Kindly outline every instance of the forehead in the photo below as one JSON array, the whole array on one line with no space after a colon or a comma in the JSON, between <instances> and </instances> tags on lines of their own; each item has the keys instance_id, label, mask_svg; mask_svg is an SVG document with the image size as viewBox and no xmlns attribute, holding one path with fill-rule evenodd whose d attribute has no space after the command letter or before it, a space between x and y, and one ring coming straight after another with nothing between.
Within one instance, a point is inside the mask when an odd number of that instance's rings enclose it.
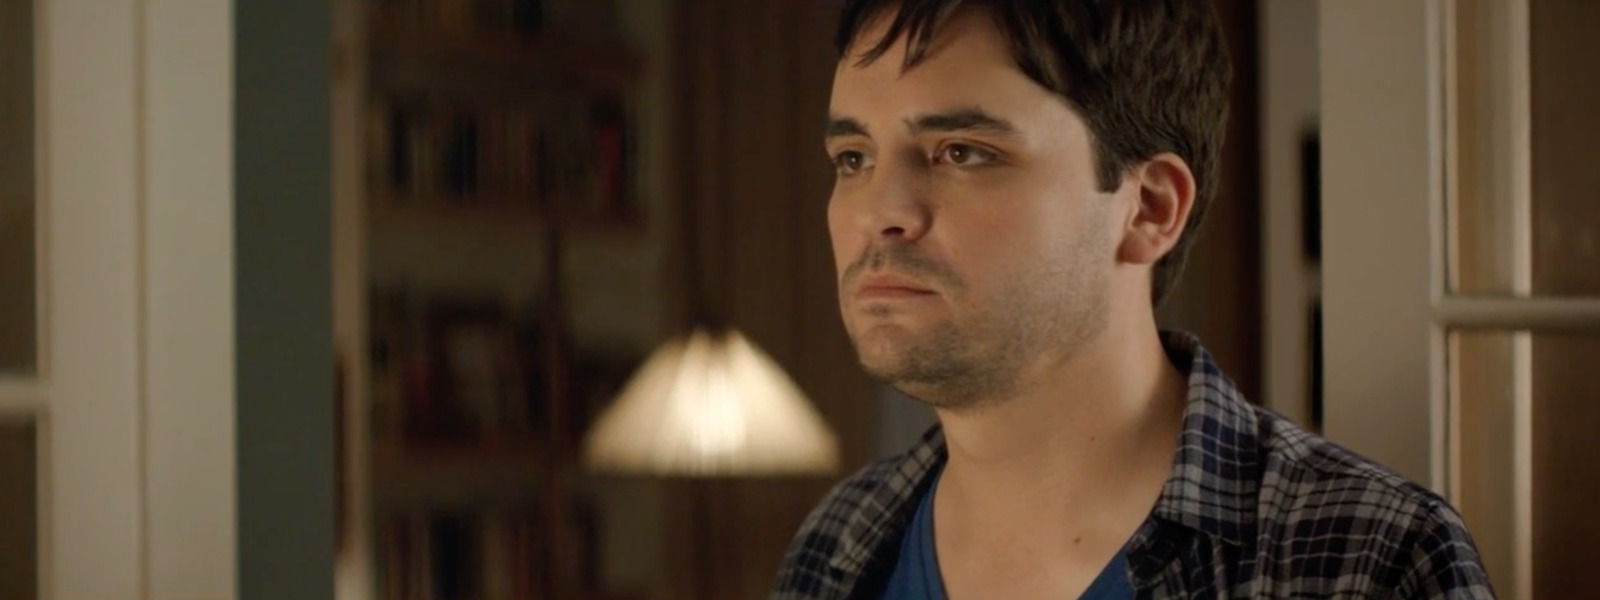
<instances>
[{"instance_id":1,"label":"forehead","mask_svg":"<svg viewBox=\"0 0 1600 600\"><path fill-rule=\"evenodd\" d=\"M881 57L862 65L861 56L884 37L893 15L893 9L873 19L862 31L836 67L830 109L834 114L863 120L900 119L908 115L971 107L1011 119L1023 120L1066 108L1065 101L1021 72L1012 56L1009 42L987 13L977 9L961 9L937 29L921 62L908 70L902 68L907 45L903 34Z\"/></svg>"}]
</instances>

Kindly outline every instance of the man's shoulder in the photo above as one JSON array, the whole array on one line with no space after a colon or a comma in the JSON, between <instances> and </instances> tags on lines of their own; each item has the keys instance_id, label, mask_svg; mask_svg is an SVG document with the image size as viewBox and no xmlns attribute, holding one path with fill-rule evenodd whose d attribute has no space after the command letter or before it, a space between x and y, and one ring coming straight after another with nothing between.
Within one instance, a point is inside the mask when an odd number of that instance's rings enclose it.
<instances>
[{"instance_id":1,"label":"man's shoulder","mask_svg":"<svg viewBox=\"0 0 1600 600\"><path fill-rule=\"evenodd\" d=\"M826 532L841 532L852 519L861 515L865 511L884 510L894 497L901 494L917 483L907 474L907 466L913 462L907 455L901 454L879 459L869 463L854 473L836 483L817 505L802 526L802 531L815 530Z\"/></svg>"},{"instance_id":2,"label":"man's shoulder","mask_svg":"<svg viewBox=\"0 0 1600 600\"><path fill-rule=\"evenodd\" d=\"M1262 499L1267 508L1306 508L1353 506L1380 504L1402 510L1419 510L1446 503L1437 494L1382 465L1318 435L1305 430L1272 412L1256 408L1259 419L1260 446L1262 451Z\"/></svg>"},{"instance_id":3,"label":"man's shoulder","mask_svg":"<svg viewBox=\"0 0 1600 600\"><path fill-rule=\"evenodd\" d=\"M833 487L809 514L795 535L779 569L771 599L842 597L863 573L865 564L875 558L879 545L897 529L902 506L920 483L917 474L920 468L917 460L908 454L900 454L871 462Z\"/></svg>"},{"instance_id":4,"label":"man's shoulder","mask_svg":"<svg viewBox=\"0 0 1600 600\"><path fill-rule=\"evenodd\" d=\"M1488 598L1488 583L1472 540L1459 514L1444 498L1394 471L1265 410L1259 409L1262 462L1257 520L1261 555L1275 556L1303 576L1318 569L1336 569L1344 575L1354 572L1334 565L1352 562L1367 563L1363 575L1387 580L1404 597Z\"/></svg>"}]
</instances>

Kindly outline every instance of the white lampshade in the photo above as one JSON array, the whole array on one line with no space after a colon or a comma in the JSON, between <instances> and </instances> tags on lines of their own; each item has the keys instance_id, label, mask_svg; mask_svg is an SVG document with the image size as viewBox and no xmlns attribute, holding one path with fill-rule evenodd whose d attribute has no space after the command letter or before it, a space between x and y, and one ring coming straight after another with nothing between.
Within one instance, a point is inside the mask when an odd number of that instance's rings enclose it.
<instances>
[{"instance_id":1,"label":"white lampshade","mask_svg":"<svg viewBox=\"0 0 1600 600\"><path fill-rule=\"evenodd\" d=\"M698 328L685 339L681 336L659 347L627 384L613 404L602 413L585 440L585 464L595 471L666 476L751 476L831 473L838 467L837 439L803 394L774 361L734 330L714 335Z\"/></svg>"}]
</instances>

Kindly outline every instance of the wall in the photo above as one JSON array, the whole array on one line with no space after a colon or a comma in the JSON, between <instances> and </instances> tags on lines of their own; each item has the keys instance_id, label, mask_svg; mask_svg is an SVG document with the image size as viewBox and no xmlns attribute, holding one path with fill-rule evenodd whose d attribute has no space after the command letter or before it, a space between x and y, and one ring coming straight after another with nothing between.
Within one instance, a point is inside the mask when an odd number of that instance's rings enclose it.
<instances>
[{"instance_id":1,"label":"wall","mask_svg":"<svg viewBox=\"0 0 1600 600\"><path fill-rule=\"evenodd\" d=\"M1214 0L1224 32L1234 72L1229 97L1229 112L1225 143L1221 152L1219 189L1199 229L1180 283L1156 314L1162 327L1180 329L1196 334L1209 352L1247 398L1259 403L1261 387L1261 223L1257 35L1256 3L1243 0Z\"/></svg>"},{"instance_id":2,"label":"wall","mask_svg":"<svg viewBox=\"0 0 1600 600\"><path fill-rule=\"evenodd\" d=\"M236 306L237 489L238 493L237 594L245 600L272 598L324 599L334 595L334 359L332 345L330 74L332 5L330 0L235 0L231 31L233 44L233 185Z\"/></svg>"},{"instance_id":3,"label":"wall","mask_svg":"<svg viewBox=\"0 0 1600 600\"><path fill-rule=\"evenodd\" d=\"M793 0L754 3L737 0L683 1L673 17L673 147L666 164L675 177L673 201L696 203L700 265L673 272L673 281L686 282L691 273L708 272L710 299L724 309L727 318L786 367L841 440L842 478L872 457L878 400L876 387L861 373L838 316L834 271L824 212L833 180L819 143L836 59L831 42L840 3ZM708 536L716 558L708 589L696 596L686 547L695 537L682 518L669 522L663 567L674 577L668 582L673 598L721 599L765 597L782 554L801 521L835 479L833 478L717 482L709 496L716 524ZM668 501L668 514L688 514L690 493L676 486Z\"/></svg>"},{"instance_id":4,"label":"wall","mask_svg":"<svg viewBox=\"0 0 1600 600\"><path fill-rule=\"evenodd\" d=\"M1270 1L1258 4L1261 26L1261 164L1264 250L1262 254L1264 322L1263 342L1264 404L1299 424L1310 424L1310 303L1320 293L1320 271L1308 263L1303 251L1303 195L1300 142L1303 132L1316 129L1319 110L1319 84L1317 28L1318 0L1290 2Z\"/></svg>"}]
</instances>

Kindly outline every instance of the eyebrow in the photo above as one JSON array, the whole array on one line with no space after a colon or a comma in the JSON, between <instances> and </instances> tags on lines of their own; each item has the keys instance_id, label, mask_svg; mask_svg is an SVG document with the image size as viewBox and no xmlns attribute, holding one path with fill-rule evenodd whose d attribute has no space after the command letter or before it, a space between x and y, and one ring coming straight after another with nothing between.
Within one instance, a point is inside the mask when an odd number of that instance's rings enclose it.
<instances>
[{"instance_id":1,"label":"eyebrow","mask_svg":"<svg viewBox=\"0 0 1600 600\"><path fill-rule=\"evenodd\" d=\"M952 111L917 115L906 119L905 123L908 130L914 135L932 131L939 132L974 131L1009 136L1015 135L1020 131L1008 121L989 114L977 108L965 108ZM830 116L824 128L824 139L849 136L870 137L867 127L856 119L838 116Z\"/></svg>"},{"instance_id":2,"label":"eyebrow","mask_svg":"<svg viewBox=\"0 0 1600 600\"><path fill-rule=\"evenodd\" d=\"M914 134L932 131L940 132L971 131L1005 135L1016 135L1019 130L1008 121L991 115L977 108L967 108L954 111L919 115L906 120L907 127Z\"/></svg>"},{"instance_id":3,"label":"eyebrow","mask_svg":"<svg viewBox=\"0 0 1600 600\"><path fill-rule=\"evenodd\" d=\"M832 139L838 137L855 136L870 137L864 124L852 118L835 116L830 116L824 128L824 139Z\"/></svg>"}]
</instances>

